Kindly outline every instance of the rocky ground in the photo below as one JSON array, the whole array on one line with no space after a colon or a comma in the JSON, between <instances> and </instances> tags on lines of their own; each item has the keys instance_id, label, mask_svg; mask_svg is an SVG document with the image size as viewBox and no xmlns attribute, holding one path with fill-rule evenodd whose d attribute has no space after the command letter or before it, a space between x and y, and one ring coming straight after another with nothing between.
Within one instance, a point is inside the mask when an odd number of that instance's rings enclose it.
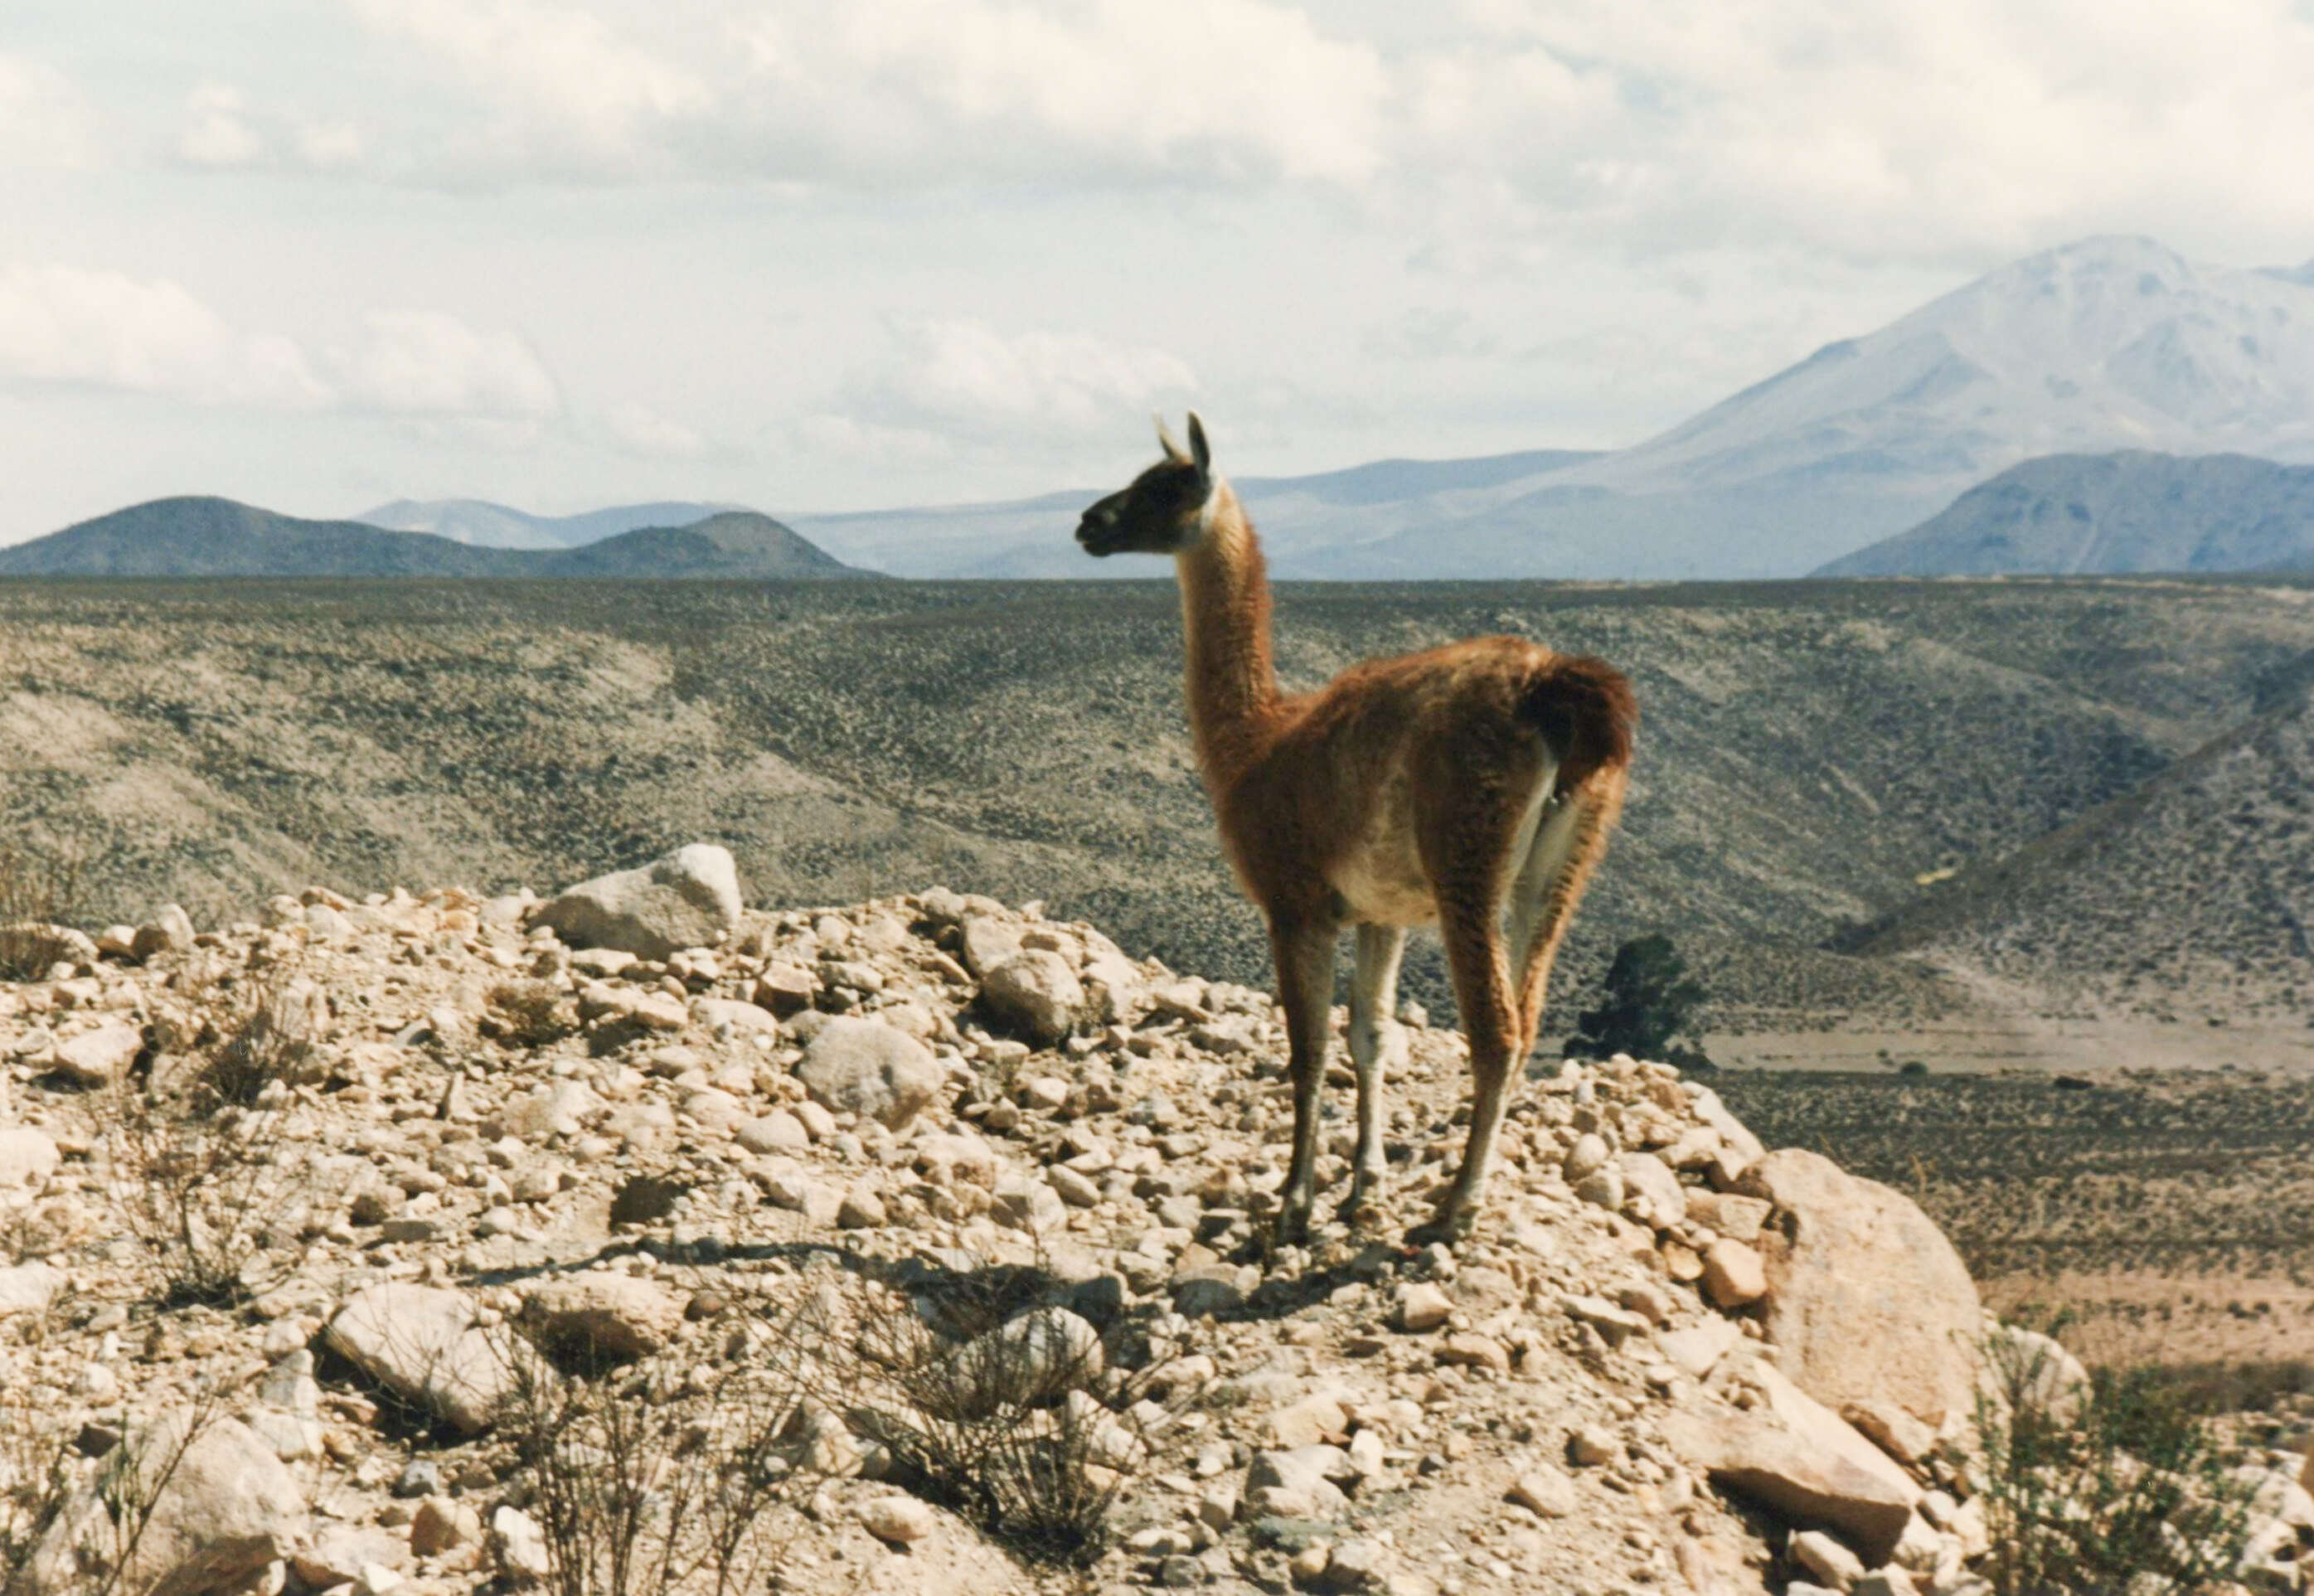
<instances>
[{"instance_id":1,"label":"rocky ground","mask_svg":"<svg viewBox=\"0 0 2314 1596\"><path fill-rule=\"evenodd\" d=\"M1381 1229L1324 1227L1308 1249L1263 1246L1290 1130L1282 1030L1266 994L1131 960L1091 927L941 890L813 913L746 913L729 855L699 847L542 903L527 894L276 897L256 921L199 930L179 911L144 927L0 933L26 980L1 981L0 1540L16 1564L6 1592L447 1593L551 1581L558 1592L1318 1590L1444 1596L1494 1592L1975 1592L1991 1538L1969 1424L1992 1328L1954 1249L1910 1201L1806 1151L1767 1152L1709 1090L1663 1065L1621 1060L1534 1080L1514 1109L1485 1222L1455 1251L1402 1244L1460 1152L1463 1045L1409 1009L1391 1092ZM2247 1447L2231 1460L2261 1504L2248 1583L2292 1590L2314 1524L2295 1455ZM1347 1184L1347 1069L1337 1068L1324 1178ZM683 1543L682 1566L610 1558L624 1510L646 1546Z\"/></svg>"}]
</instances>

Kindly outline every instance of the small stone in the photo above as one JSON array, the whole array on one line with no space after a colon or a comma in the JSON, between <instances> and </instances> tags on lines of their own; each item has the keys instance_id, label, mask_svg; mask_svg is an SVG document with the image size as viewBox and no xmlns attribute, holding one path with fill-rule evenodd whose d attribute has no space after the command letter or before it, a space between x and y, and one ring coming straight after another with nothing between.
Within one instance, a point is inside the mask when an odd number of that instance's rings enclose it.
<instances>
[{"instance_id":1,"label":"small stone","mask_svg":"<svg viewBox=\"0 0 2314 1596\"><path fill-rule=\"evenodd\" d=\"M552 1572L543 1530L528 1514L508 1504L496 1508L490 1521L490 1541L495 1560L502 1575L512 1584L528 1584L544 1582Z\"/></svg>"},{"instance_id":2,"label":"small stone","mask_svg":"<svg viewBox=\"0 0 2314 1596\"><path fill-rule=\"evenodd\" d=\"M890 1221L885 1204L876 1193L865 1187L855 1187L845 1191L837 1209L836 1224L843 1229L880 1229Z\"/></svg>"},{"instance_id":3,"label":"small stone","mask_svg":"<svg viewBox=\"0 0 2314 1596\"><path fill-rule=\"evenodd\" d=\"M983 982L979 1001L993 1024L1038 1046L1054 1046L1069 1036L1088 1004L1085 991L1070 964L1056 952L1034 949L1015 955L989 972Z\"/></svg>"},{"instance_id":4,"label":"small stone","mask_svg":"<svg viewBox=\"0 0 2314 1596\"><path fill-rule=\"evenodd\" d=\"M1711 1243L1703 1255L1704 1285L1713 1302L1724 1309L1736 1309L1759 1301L1767 1290L1764 1266L1759 1253L1745 1242L1723 1238Z\"/></svg>"},{"instance_id":5,"label":"small stone","mask_svg":"<svg viewBox=\"0 0 2314 1596\"><path fill-rule=\"evenodd\" d=\"M1793 1534L1788 1547L1790 1556L1828 1587L1843 1592L1850 1591L1867 1571L1857 1555L1835 1538L1821 1530L1806 1530Z\"/></svg>"},{"instance_id":6,"label":"small stone","mask_svg":"<svg viewBox=\"0 0 2314 1596\"><path fill-rule=\"evenodd\" d=\"M393 1484L390 1494L397 1499L415 1499L438 1495L443 1488L439 1468L434 1460L421 1458L412 1459L405 1465Z\"/></svg>"},{"instance_id":7,"label":"small stone","mask_svg":"<svg viewBox=\"0 0 2314 1596\"><path fill-rule=\"evenodd\" d=\"M433 1556L455 1548L478 1543L482 1537L482 1526L478 1512L467 1503L434 1494L422 1501L411 1521L410 1540L411 1552L422 1556Z\"/></svg>"},{"instance_id":8,"label":"small stone","mask_svg":"<svg viewBox=\"0 0 2314 1596\"><path fill-rule=\"evenodd\" d=\"M1090 1208L1100 1202L1101 1194L1099 1186L1089 1177L1065 1166L1055 1166L1047 1170L1045 1178L1064 1203L1073 1207Z\"/></svg>"},{"instance_id":9,"label":"small stone","mask_svg":"<svg viewBox=\"0 0 2314 1596\"><path fill-rule=\"evenodd\" d=\"M1509 1500L1543 1518L1556 1519L1571 1516L1579 1505L1579 1496L1574 1482L1561 1471L1546 1466L1533 1468L1518 1476L1508 1494Z\"/></svg>"},{"instance_id":10,"label":"small stone","mask_svg":"<svg viewBox=\"0 0 2314 1596\"><path fill-rule=\"evenodd\" d=\"M826 1021L812 1037L795 1072L812 1099L831 1113L852 1112L874 1119L893 1131L903 1129L940 1089L945 1075L930 1050L921 1042L876 1019L838 1016Z\"/></svg>"},{"instance_id":11,"label":"small stone","mask_svg":"<svg viewBox=\"0 0 2314 1596\"><path fill-rule=\"evenodd\" d=\"M930 1538L937 1529L937 1518L931 1506L912 1497L896 1495L877 1498L861 1504L855 1511L860 1522L874 1536L889 1543L909 1546Z\"/></svg>"},{"instance_id":12,"label":"small stone","mask_svg":"<svg viewBox=\"0 0 2314 1596\"><path fill-rule=\"evenodd\" d=\"M1602 1426L1594 1424L1581 1427L1569 1438L1568 1457L1577 1466L1591 1467L1607 1464L1621 1456L1622 1449L1613 1433Z\"/></svg>"},{"instance_id":13,"label":"small stone","mask_svg":"<svg viewBox=\"0 0 2314 1596\"><path fill-rule=\"evenodd\" d=\"M799 1119L785 1110L776 1110L768 1115L743 1121L736 1126L735 1138L740 1146L752 1152L762 1154L801 1151L810 1145L810 1139Z\"/></svg>"},{"instance_id":14,"label":"small stone","mask_svg":"<svg viewBox=\"0 0 2314 1596\"><path fill-rule=\"evenodd\" d=\"M1436 1353L1439 1362L1474 1368L1484 1368L1497 1375L1508 1374L1510 1361L1507 1351L1493 1338L1473 1332L1452 1332L1444 1337Z\"/></svg>"},{"instance_id":15,"label":"small stone","mask_svg":"<svg viewBox=\"0 0 2314 1596\"><path fill-rule=\"evenodd\" d=\"M1399 1290L1394 1308L1394 1318L1398 1329L1410 1333L1426 1333L1446 1323L1453 1310L1451 1301L1438 1286L1425 1282L1404 1284Z\"/></svg>"},{"instance_id":16,"label":"small stone","mask_svg":"<svg viewBox=\"0 0 2314 1596\"><path fill-rule=\"evenodd\" d=\"M1320 1443L1346 1431L1348 1422L1341 1405L1327 1395L1312 1395L1271 1413L1267 1425L1273 1446L1288 1449Z\"/></svg>"}]
</instances>

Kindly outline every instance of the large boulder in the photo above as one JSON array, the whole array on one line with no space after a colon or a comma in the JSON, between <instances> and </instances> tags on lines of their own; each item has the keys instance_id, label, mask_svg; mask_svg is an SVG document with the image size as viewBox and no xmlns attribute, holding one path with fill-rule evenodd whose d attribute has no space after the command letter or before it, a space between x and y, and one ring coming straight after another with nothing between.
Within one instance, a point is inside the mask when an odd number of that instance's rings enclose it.
<instances>
[{"instance_id":1,"label":"large boulder","mask_svg":"<svg viewBox=\"0 0 2314 1596\"><path fill-rule=\"evenodd\" d=\"M4 1589L7 1596L69 1596L101 1586L124 1596L199 1596L230 1591L289 1554L305 1532L306 1507L294 1477L278 1458L243 1424L228 1417L199 1422L190 1414L175 1411L133 1433L106 1459L101 1481L76 1493ZM117 1578L107 1578L119 1552L119 1530L107 1508L108 1501L149 1503L150 1512Z\"/></svg>"},{"instance_id":2,"label":"large boulder","mask_svg":"<svg viewBox=\"0 0 2314 1596\"><path fill-rule=\"evenodd\" d=\"M569 888L534 913L532 923L549 927L573 948L607 948L649 959L663 959L681 949L719 944L737 930L743 905L736 867L729 850L711 844L692 844L640 869L605 875Z\"/></svg>"},{"instance_id":3,"label":"large boulder","mask_svg":"<svg viewBox=\"0 0 2314 1596\"><path fill-rule=\"evenodd\" d=\"M476 1324L476 1305L460 1291L388 1283L369 1288L352 1297L323 1332L327 1344L390 1392L473 1434L488 1428L516 1386L516 1374L503 1344Z\"/></svg>"},{"instance_id":4,"label":"large boulder","mask_svg":"<svg viewBox=\"0 0 2314 1596\"><path fill-rule=\"evenodd\" d=\"M1834 1411L1877 1401L1891 1402L1935 1432L1971 1413L1983 1326L1979 1296L1956 1250L1913 1202L1883 1185L1850 1175L1825 1158L1802 1150L1781 1150L1755 1161L1744 1174L1739 1189L1773 1205L1757 1247L1764 1266L1763 1327L1780 1351L1780 1365L1802 1389Z\"/></svg>"},{"instance_id":5,"label":"large boulder","mask_svg":"<svg viewBox=\"0 0 2314 1596\"><path fill-rule=\"evenodd\" d=\"M923 1043L880 1020L839 1016L828 1019L816 1030L794 1071L812 1100L831 1112L851 1112L872 1118L893 1131L904 1128L939 1090L944 1077L936 1058Z\"/></svg>"},{"instance_id":6,"label":"large boulder","mask_svg":"<svg viewBox=\"0 0 2314 1596\"><path fill-rule=\"evenodd\" d=\"M1898 1466L1846 1422L1800 1390L1771 1366L1762 1364L1753 1371L1768 1400L1751 1411L1728 1407L1674 1412L1664 1420L1664 1433L1674 1451L1729 1492L1764 1503L1800 1528L1830 1528L1855 1548L1868 1567L1889 1562L1922 1495L1921 1489Z\"/></svg>"}]
</instances>

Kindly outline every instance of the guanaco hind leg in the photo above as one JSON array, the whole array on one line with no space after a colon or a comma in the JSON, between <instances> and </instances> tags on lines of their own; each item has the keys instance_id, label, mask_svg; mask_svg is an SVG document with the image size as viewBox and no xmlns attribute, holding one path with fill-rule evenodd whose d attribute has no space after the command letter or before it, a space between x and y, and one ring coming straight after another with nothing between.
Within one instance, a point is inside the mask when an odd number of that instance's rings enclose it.
<instances>
[{"instance_id":1,"label":"guanaco hind leg","mask_svg":"<svg viewBox=\"0 0 2314 1596\"><path fill-rule=\"evenodd\" d=\"M1356 930L1354 974L1349 1002L1348 1043L1356 1071L1357 1099L1357 1133L1351 1191L1342 1209L1345 1219L1353 1219L1384 1172L1382 1128L1383 1080L1386 1065L1403 1057L1406 1038L1395 1018L1396 990L1407 935L1403 928L1361 923Z\"/></svg>"}]
</instances>

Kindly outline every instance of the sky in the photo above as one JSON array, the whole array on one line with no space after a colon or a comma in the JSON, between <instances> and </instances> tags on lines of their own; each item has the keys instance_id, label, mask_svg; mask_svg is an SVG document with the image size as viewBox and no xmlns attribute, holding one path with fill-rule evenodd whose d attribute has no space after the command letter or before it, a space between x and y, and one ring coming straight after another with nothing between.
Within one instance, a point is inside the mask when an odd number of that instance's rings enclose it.
<instances>
[{"instance_id":1,"label":"sky","mask_svg":"<svg viewBox=\"0 0 2314 1596\"><path fill-rule=\"evenodd\" d=\"M780 513L976 500L1115 484L1148 460L1152 410L1200 409L1225 470L1276 476L1366 460L1633 444L1834 339L1864 332L2015 256L2096 233L2142 234L2217 264L2293 264L2314 253L2302 153L2314 147L2314 0L8 0L0 9L0 543L164 493L216 492L300 516L352 515L390 498L481 497L548 514L661 497L727 500Z\"/></svg>"}]
</instances>

